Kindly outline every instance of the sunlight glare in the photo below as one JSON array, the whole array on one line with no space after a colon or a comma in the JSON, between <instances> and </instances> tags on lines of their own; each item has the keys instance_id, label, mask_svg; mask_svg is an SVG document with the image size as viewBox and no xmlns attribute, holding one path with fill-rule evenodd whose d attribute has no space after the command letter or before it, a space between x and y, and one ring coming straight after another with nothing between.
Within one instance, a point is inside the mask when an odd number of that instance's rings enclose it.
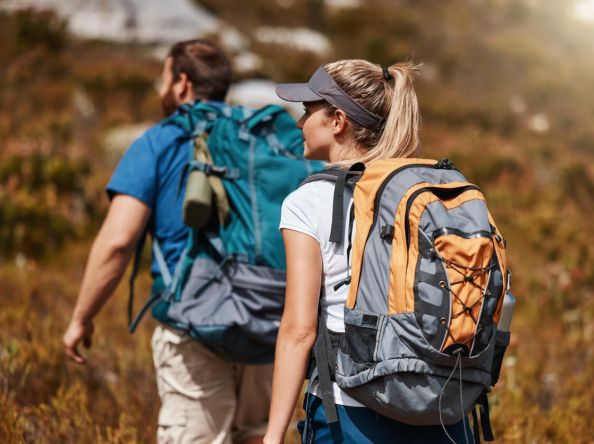
<instances>
[{"instance_id":1,"label":"sunlight glare","mask_svg":"<svg viewBox=\"0 0 594 444\"><path fill-rule=\"evenodd\" d=\"M575 3L573 10L573 16L577 19L584 22L594 23L594 0L580 0Z\"/></svg>"}]
</instances>

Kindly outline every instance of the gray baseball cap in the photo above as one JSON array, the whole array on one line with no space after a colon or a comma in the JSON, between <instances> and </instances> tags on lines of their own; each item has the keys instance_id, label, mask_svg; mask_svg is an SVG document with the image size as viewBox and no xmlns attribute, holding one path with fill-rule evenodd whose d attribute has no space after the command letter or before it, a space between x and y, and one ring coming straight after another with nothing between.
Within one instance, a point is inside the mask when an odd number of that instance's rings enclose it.
<instances>
[{"instance_id":1,"label":"gray baseball cap","mask_svg":"<svg viewBox=\"0 0 594 444\"><path fill-rule=\"evenodd\" d=\"M321 65L313 74L308 83L279 84L276 89L276 93L281 99L292 102L311 102L324 100L344 111L346 115L354 121L367 128L382 128L385 122L384 118L364 108L340 88Z\"/></svg>"}]
</instances>

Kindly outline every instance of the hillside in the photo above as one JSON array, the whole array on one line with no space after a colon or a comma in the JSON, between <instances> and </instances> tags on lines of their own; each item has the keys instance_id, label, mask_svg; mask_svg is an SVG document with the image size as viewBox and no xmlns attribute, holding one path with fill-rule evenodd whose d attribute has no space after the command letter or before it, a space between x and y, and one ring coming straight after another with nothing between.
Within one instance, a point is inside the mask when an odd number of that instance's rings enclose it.
<instances>
[{"instance_id":1,"label":"hillside","mask_svg":"<svg viewBox=\"0 0 594 444\"><path fill-rule=\"evenodd\" d=\"M591 443L593 435L594 393L590 380L594 370L594 244L589 241L589 227L594 211L594 88L593 25L574 19L572 0L533 2L526 0L380 0L342 2L259 0L242 7L230 0L206 0L198 3L246 36L246 46L262 63L248 74L277 81L304 81L321 63L342 58L367 58L383 65L411 57L425 64L418 91L424 121L421 135L424 157L448 157L485 192L497 224L506 237L518 305L514 317L512 342L499 385L491 394L495 432L499 443ZM146 45L85 40L70 35L64 22L48 12L0 12L0 305L0 443L109 443L154 442L157 402L149 343L153 321L146 321L133 337L126 332L126 287L123 283L96 323L96 335L88 367L80 368L65 362L60 339L74 303L90 243L108 206L103 188L121 152L115 133L160 119L159 102L153 86L162 66ZM263 27L280 33L306 28L325 37L331 45L323 52L263 38ZM139 284L141 295L149 288L146 275Z\"/></svg>"}]
</instances>

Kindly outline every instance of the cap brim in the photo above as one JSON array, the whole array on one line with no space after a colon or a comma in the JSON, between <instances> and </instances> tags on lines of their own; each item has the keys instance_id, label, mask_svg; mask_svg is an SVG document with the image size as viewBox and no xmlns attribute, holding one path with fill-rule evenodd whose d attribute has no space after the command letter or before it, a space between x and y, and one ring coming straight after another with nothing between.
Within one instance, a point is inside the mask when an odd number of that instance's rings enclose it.
<instances>
[{"instance_id":1,"label":"cap brim","mask_svg":"<svg viewBox=\"0 0 594 444\"><path fill-rule=\"evenodd\" d=\"M307 84L303 83L299 84L296 83L292 84L279 84L276 88L276 94L282 99L286 101L295 102L310 102L324 100L323 98L311 90Z\"/></svg>"}]
</instances>

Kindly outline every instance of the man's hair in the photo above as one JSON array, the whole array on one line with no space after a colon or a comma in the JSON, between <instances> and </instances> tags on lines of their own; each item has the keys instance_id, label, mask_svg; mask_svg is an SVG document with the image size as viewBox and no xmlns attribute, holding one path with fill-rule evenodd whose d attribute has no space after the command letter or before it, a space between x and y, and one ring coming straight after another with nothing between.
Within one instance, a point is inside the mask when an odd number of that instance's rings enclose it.
<instances>
[{"instance_id":1,"label":"man's hair","mask_svg":"<svg viewBox=\"0 0 594 444\"><path fill-rule=\"evenodd\" d=\"M172 59L173 79L177 80L183 71L192 83L194 93L198 98L223 101L226 95L231 79L231 70L230 63L224 52L209 42L199 39L177 42L173 45L168 54Z\"/></svg>"}]
</instances>

